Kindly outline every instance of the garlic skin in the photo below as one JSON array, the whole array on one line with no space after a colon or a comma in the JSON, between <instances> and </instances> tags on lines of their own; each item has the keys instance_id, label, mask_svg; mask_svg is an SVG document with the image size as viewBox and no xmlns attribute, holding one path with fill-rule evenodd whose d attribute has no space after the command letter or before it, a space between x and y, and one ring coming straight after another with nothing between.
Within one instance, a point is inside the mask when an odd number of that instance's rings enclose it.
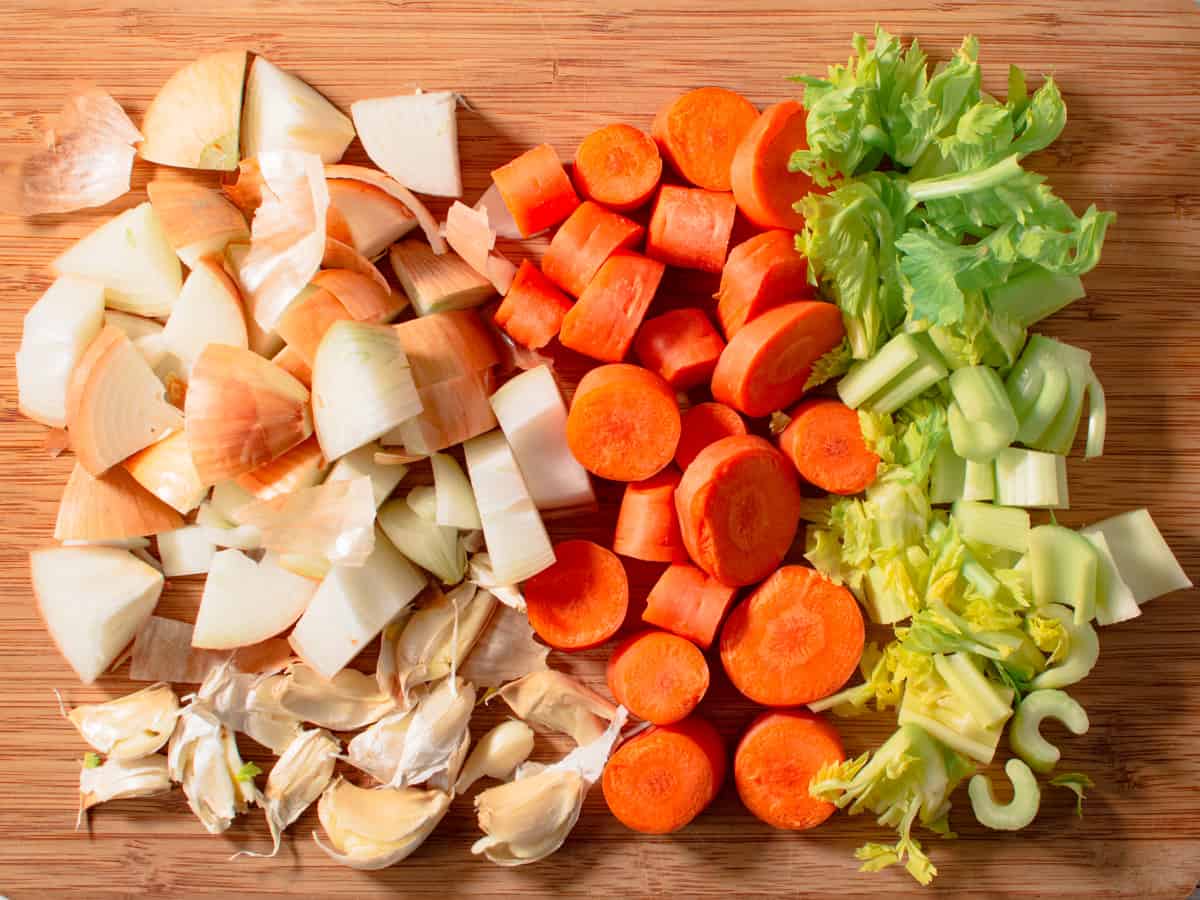
<instances>
[{"instance_id":1,"label":"garlic skin","mask_svg":"<svg viewBox=\"0 0 1200 900\"><path fill-rule=\"evenodd\" d=\"M231 659L210 671L196 694L226 727L232 731L245 734L275 753L282 753L301 732L302 726L298 718L287 713L279 706L277 696L283 685L283 676L262 676L236 671Z\"/></svg>"},{"instance_id":2,"label":"garlic skin","mask_svg":"<svg viewBox=\"0 0 1200 900\"><path fill-rule=\"evenodd\" d=\"M137 760L154 753L167 743L174 729L179 710L178 700L170 685L160 682L121 698L103 703L78 705L65 714L89 745L103 755L120 760Z\"/></svg>"},{"instance_id":3,"label":"garlic skin","mask_svg":"<svg viewBox=\"0 0 1200 900\"><path fill-rule=\"evenodd\" d=\"M283 712L300 720L335 732L354 731L370 725L397 708L394 698L380 690L375 679L354 669L343 669L328 681L306 664L298 663L288 667L273 694L276 704Z\"/></svg>"},{"instance_id":4,"label":"garlic skin","mask_svg":"<svg viewBox=\"0 0 1200 900\"><path fill-rule=\"evenodd\" d=\"M337 862L356 869L369 870L382 869L400 862L420 846L442 819L450 806L450 796L440 791L407 787L368 789L357 787L339 778L323 792L318 805L318 817L329 840L328 846L315 831L314 839L324 852Z\"/></svg>"},{"instance_id":5,"label":"garlic skin","mask_svg":"<svg viewBox=\"0 0 1200 900\"><path fill-rule=\"evenodd\" d=\"M569 735L580 747L601 737L616 712L616 707L600 695L565 673L548 669L529 674L504 686L498 694L509 706L517 717L532 724Z\"/></svg>"},{"instance_id":6,"label":"garlic skin","mask_svg":"<svg viewBox=\"0 0 1200 900\"><path fill-rule=\"evenodd\" d=\"M499 605L478 638L473 649L458 666L458 674L482 688L496 687L529 674L547 669L548 646L537 642L526 613L506 605Z\"/></svg>"},{"instance_id":7,"label":"garlic skin","mask_svg":"<svg viewBox=\"0 0 1200 900\"><path fill-rule=\"evenodd\" d=\"M534 733L528 725L516 719L509 719L493 728L479 740L470 754L454 787L454 794L463 794L479 779L485 777L506 781L514 775L517 768L529 758L534 746Z\"/></svg>"},{"instance_id":8,"label":"garlic skin","mask_svg":"<svg viewBox=\"0 0 1200 900\"><path fill-rule=\"evenodd\" d=\"M148 796L169 791L171 787L167 757L159 753L136 759L125 759L113 756L100 765L92 767L82 766L80 774L80 805L76 825L77 830L87 810L101 803L116 799L123 799Z\"/></svg>"},{"instance_id":9,"label":"garlic skin","mask_svg":"<svg viewBox=\"0 0 1200 900\"><path fill-rule=\"evenodd\" d=\"M262 801L262 796L252 779L240 781L237 777L243 764L231 731L225 726L204 701L196 701L182 710L168 749L168 763L171 780L181 783L191 809L210 833L217 834L226 830L236 816L246 811L249 806Z\"/></svg>"},{"instance_id":10,"label":"garlic skin","mask_svg":"<svg viewBox=\"0 0 1200 900\"><path fill-rule=\"evenodd\" d=\"M467 580L481 588L490 592L503 604L521 613L526 610L526 601L518 585L500 583L493 572L490 555L486 552L476 552L468 561Z\"/></svg>"}]
</instances>

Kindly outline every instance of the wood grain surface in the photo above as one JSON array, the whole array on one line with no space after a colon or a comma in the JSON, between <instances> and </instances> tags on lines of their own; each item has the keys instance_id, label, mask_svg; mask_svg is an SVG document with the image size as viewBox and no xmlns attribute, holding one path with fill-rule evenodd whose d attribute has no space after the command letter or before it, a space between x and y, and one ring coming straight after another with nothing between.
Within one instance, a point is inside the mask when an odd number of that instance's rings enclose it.
<instances>
[{"instance_id":1,"label":"wood grain surface","mask_svg":"<svg viewBox=\"0 0 1200 900\"><path fill-rule=\"evenodd\" d=\"M28 143L78 78L96 81L116 96L137 120L169 73L202 52L242 45L305 77L339 104L420 87L462 91L471 107L459 113L466 196L477 197L493 168L530 144L548 140L568 159L581 136L614 119L645 127L660 104L686 89L710 83L730 86L762 105L794 94L785 76L845 59L852 31L869 31L875 22L922 41L935 60L949 56L967 31L981 37L986 86L1002 94L1007 64L1057 76L1068 101L1071 119L1061 140L1032 162L1077 209L1090 201L1119 212L1100 267L1086 279L1089 296L1047 324L1047 331L1089 348L1110 400L1109 442L1103 459L1071 462L1072 525L1147 504L1191 575L1200 576L1200 79L1200 10L1194 2L939 2L921 6L856 0L820 5L799 0L730 0L723 6L702 2L331 2L4 2L0 2L0 151ZM53 686L75 702L113 697L131 689L122 674L83 689L50 645L30 598L26 553L50 542L56 504L72 461L42 450L45 429L18 416L13 360L25 311L51 281L45 265L70 242L118 210L139 202L151 167L138 163L135 191L105 210L25 221L0 218L0 800L0 893L12 898L285 894L296 896L539 896L892 895L919 891L903 872L858 875L851 853L863 840L887 838L868 818L839 816L812 833L773 832L746 814L729 784L701 819L675 837L634 836L609 816L597 789L565 848L539 865L503 870L468 854L477 832L470 800L462 797L428 843L398 867L369 874L338 867L312 844L313 811L291 829L278 859L226 861L235 848L270 846L260 811L244 817L222 837L207 836L177 791L164 798L114 803L93 812L89 829L73 832L81 741L55 709ZM1037 823L1019 835L991 834L972 822L964 790L952 818L960 839L928 842L941 874L932 891L942 894L1182 897L1200 877L1200 628L1195 591L1153 602L1139 620L1104 630L1101 663L1077 692L1093 723L1087 736L1064 741L1064 769L1088 772L1098 784L1077 820L1069 793L1050 790ZM704 709L732 742L754 713L719 676ZM551 522L552 533L610 540L618 494L609 488L599 517ZM885 715L843 724L849 751L871 747L894 726ZM183 578L169 585L159 612L194 616L199 586ZM599 686L604 651L551 659ZM695 302L712 285L682 279L667 286L659 303ZM633 568L634 599L643 597L658 567Z\"/></svg>"}]
</instances>

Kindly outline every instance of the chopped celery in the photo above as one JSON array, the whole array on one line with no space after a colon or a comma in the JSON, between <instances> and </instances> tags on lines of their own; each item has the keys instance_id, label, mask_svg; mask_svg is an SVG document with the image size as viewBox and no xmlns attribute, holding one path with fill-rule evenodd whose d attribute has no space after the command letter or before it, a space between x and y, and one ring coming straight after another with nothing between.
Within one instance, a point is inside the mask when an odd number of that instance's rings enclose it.
<instances>
[{"instance_id":1,"label":"chopped celery","mask_svg":"<svg viewBox=\"0 0 1200 900\"><path fill-rule=\"evenodd\" d=\"M983 463L967 461L965 468L965 478L961 499L968 501L990 501L995 499L996 486L995 469L991 462Z\"/></svg>"},{"instance_id":2,"label":"chopped celery","mask_svg":"<svg viewBox=\"0 0 1200 900\"><path fill-rule=\"evenodd\" d=\"M1010 278L1005 282L987 290L986 297L992 312L1006 317L1027 327L1057 312L1069 304L1086 296L1079 276L1054 273L1040 266L1034 266L1028 271Z\"/></svg>"},{"instance_id":3,"label":"chopped celery","mask_svg":"<svg viewBox=\"0 0 1200 900\"><path fill-rule=\"evenodd\" d=\"M949 376L949 383L952 399L948 412L948 420L954 449L957 454L970 461L987 462L1012 441L1018 430L1017 419L1003 385L995 371L988 366L972 366L958 369Z\"/></svg>"},{"instance_id":4,"label":"chopped celery","mask_svg":"<svg viewBox=\"0 0 1200 900\"><path fill-rule=\"evenodd\" d=\"M1074 607L1076 624L1088 623L1095 615L1096 594L1100 560L1096 548L1079 533L1059 525L1040 525L1029 532L1029 554L1034 602L1040 606L1058 603Z\"/></svg>"},{"instance_id":5,"label":"chopped celery","mask_svg":"<svg viewBox=\"0 0 1200 900\"><path fill-rule=\"evenodd\" d=\"M947 439L940 444L931 468L930 501L934 504L951 503L964 497L966 475L966 462L954 452L951 441Z\"/></svg>"},{"instance_id":6,"label":"chopped celery","mask_svg":"<svg viewBox=\"0 0 1200 900\"><path fill-rule=\"evenodd\" d=\"M872 622L879 624L893 624L907 618L913 613L905 598L907 594L915 595L904 564L899 560L892 560L885 568L875 564L867 571L864 586L865 601L864 605ZM907 579L903 583L900 579Z\"/></svg>"},{"instance_id":7,"label":"chopped celery","mask_svg":"<svg viewBox=\"0 0 1200 900\"><path fill-rule=\"evenodd\" d=\"M1106 435L1107 417L1107 407L1103 387L1093 371L1089 369L1089 378L1087 387L1089 402L1089 413L1087 439L1085 453L1086 458L1094 458L1102 455Z\"/></svg>"},{"instance_id":8,"label":"chopped celery","mask_svg":"<svg viewBox=\"0 0 1200 900\"><path fill-rule=\"evenodd\" d=\"M973 558L965 558L962 565L961 574L976 590L986 600L994 600L1001 588L1000 582L982 565Z\"/></svg>"},{"instance_id":9,"label":"chopped celery","mask_svg":"<svg viewBox=\"0 0 1200 900\"><path fill-rule=\"evenodd\" d=\"M1087 375L1079 375L1072 371L1069 375L1069 380L1066 400L1046 431L1037 439L1028 443L1040 450L1066 455L1071 451L1081 418L1085 393L1087 385Z\"/></svg>"},{"instance_id":10,"label":"chopped celery","mask_svg":"<svg viewBox=\"0 0 1200 900\"><path fill-rule=\"evenodd\" d=\"M986 728L1002 723L1012 715L1012 691L997 685L986 678L973 661L970 654L960 652L948 655L937 655L933 657L936 670L956 696L968 707L978 724Z\"/></svg>"},{"instance_id":11,"label":"chopped celery","mask_svg":"<svg viewBox=\"0 0 1200 900\"><path fill-rule=\"evenodd\" d=\"M1091 379L1090 354L1086 351L1041 335L1032 335L1008 378L1007 389L1022 425L1017 440L1036 449L1062 454L1070 452L1081 414L1084 394ZM1045 383L1051 371L1064 371L1067 379L1066 395L1060 404L1056 403L1058 392L1062 390L1061 375L1054 377L1050 386Z\"/></svg>"},{"instance_id":12,"label":"chopped celery","mask_svg":"<svg viewBox=\"0 0 1200 900\"><path fill-rule=\"evenodd\" d=\"M838 394L844 403L854 409L865 407L875 413L892 413L947 375L947 368L927 336L900 332L893 338L871 359L856 363L838 384Z\"/></svg>"},{"instance_id":13,"label":"chopped celery","mask_svg":"<svg viewBox=\"0 0 1200 900\"><path fill-rule=\"evenodd\" d=\"M1109 625L1135 618L1141 614L1139 605L1131 590L1121 577L1103 531L1087 532L1082 534L1095 548L1099 556L1099 563L1096 602L1096 620L1099 625Z\"/></svg>"},{"instance_id":14,"label":"chopped celery","mask_svg":"<svg viewBox=\"0 0 1200 900\"><path fill-rule=\"evenodd\" d=\"M948 371L940 359L925 358L909 367L880 393L871 398L865 406L869 411L879 413L892 413L946 377Z\"/></svg>"},{"instance_id":15,"label":"chopped celery","mask_svg":"<svg viewBox=\"0 0 1200 900\"><path fill-rule=\"evenodd\" d=\"M1023 553L1027 551L1030 528L1029 513L1023 509L969 501L959 501L954 504L952 514L963 539L971 543L982 544Z\"/></svg>"},{"instance_id":16,"label":"chopped celery","mask_svg":"<svg viewBox=\"0 0 1200 900\"><path fill-rule=\"evenodd\" d=\"M1009 506L1058 509L1067 507L1065 457L1033 450L1010 447L1000 451L995 460L996 498L999 503Z\"/></svg>"},{"instance_id":17,"label":"chopped celery","mask_svg":"<svg viewBox=\"0 0 1200 900\"><path fill-rule=\"evenodd\" d=\"M988 319L985 331L991 345L984 356L983 362L1005 370L1016 362L1025 344L1027 336L1025 327L1020 323L1006 316L993 313Z\"/></svg>"},{"instance_id":18,"label":"chopped celery","mask_svg":"<svg viewBox=\"0 0 1200 900\"><path fill-rule=\"evenodd\" d=\"M1040 382L1040 389L1030 398L1028 394L1020 395L1020 385L1015 391L1010 391L1010 398L1015 393L1021 398L1023 409L1018 412L1020 425L1015 439L1021 443L1032 445L1037 443L1046 433L1066 404L1070 388L1070 376L1066 369L1055 368L1045 371L1039 370L1024 370L1028 372L1036 372Z\"/></svg>"},{"instance_id":19,"label":"chopped celery","mask_svg":"<svg viewBox=\"0 0 1200 900\"><path fill-rule=\"evenodd\" d=\"M1041 722L1047 718L1053 718L1064 724L1070 732L1078 736L1087 733L1090 725L1086 712L1080 704L1063 691L1055 689L1044 689L1031 692L1018 705L1009 733L1010 746L1031 768L1045 775L1053 770L1061 755L1060 750L1040 734Z\"/></svg>"},{"instance_id":20,"label":"chopped celery","mask_svg":"<svg viewBox=\"0 0 1200 900\"><path fill-rule=\"evenodd\" d=\"M1042 611L1045 615L1058 622L1062 627L1066 636L1066 656L1037 675L1032 681L1032 686L1035 690L1061 688L1077 683L1088 675L1099 658L1099 642L1095 629L1087 622L1080 624L1074 622L1074 616L1067 607L1057 604L1051 604Z\"/></svg>"},{"instance_id":21,"label":"chopped celery","mask_svg":"<svg viewBox=\"0 0 1200 900\"><path fill-rule=\"evenodd\" d=\"M988 725L980 724L973 709L982 701L973 695L970 702L965 702L939 673L915 683L907 684L897 719L901 725L917 725L952 749L985 764L990 763L995 753L1007 715ZM1011 710L1013 691L1006 687L995 687L997 699Z\"/></svg>"},{"instance_id":22,"label":"chopped celery","mask_svg":"<svg viewBox=\"0 0 1200 900\"><path fill-rule=\"evenodd\" d=\"M1164 594L1193 586L1151 518L1149 511L1143 508L1119 515L1094 524L1082 530L1084 534L1103 533L1122 580L1128 585L1139 605Z\"/></svg>"},{"instance_id":23,"label":"chopped celery","mask_svg":"<svg viewBox=\"0 0 1200 900\"><path fill-rule=\"evenodd\" d=\"M972 777L968 787L968 793L976 819L990 829L1011 831L1022 829L1033 822L1040 806L1040 790L1035 776L1026 763L1019 759L1009 759L1005 766L1005 772L1012 785L1012 798L1006 805L996 801L989 778L981 773Z\"/></svg>"}]
</instances>

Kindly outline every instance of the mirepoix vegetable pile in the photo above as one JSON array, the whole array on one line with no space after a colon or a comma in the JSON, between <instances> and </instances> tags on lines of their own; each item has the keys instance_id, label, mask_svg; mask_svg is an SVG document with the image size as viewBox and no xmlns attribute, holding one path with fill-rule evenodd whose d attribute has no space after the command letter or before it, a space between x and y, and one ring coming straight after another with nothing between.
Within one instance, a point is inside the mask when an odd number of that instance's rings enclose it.
<instances>
[{"instance_id":1,"label":"mirepoix vegetable pile","mask_svg":"<svg viewBox=\"0 0 1200 900\"><path fill-rule=\"evenodd\" d=\"M633 831L658 834L685 828L717 797L729 772L747 810L775 829L811 829L841 808L871 811L898 839L859 848L864 870L902 864L922 884L937 873L915 830L949 834L952 793L966 779L973 814L987 828L1018 830L1034 819L1046 784L1084 794L1086 774L1054 772L1062 753L1039 733L1047 717L1082 735L1088 714L1066 691L1096 664L1099 626L1136 618L1146 600L1191 585L1144 508L1071 531L1053 519L1069 503L1066 459L1087 406L1087 457L1103 452L1106 404L1088 352L1028 330L1084 293L1080 276L1096 266L1111 213L1076 213L1021 162L1062 133L1067 110L1052 78L1031 94L1015 68L1004 103L983 92L974 38L931 74L921 51L880 30L824 79L804 77L804 97L760 109L732 90L705 86L666 103L648 130L610 123L581 140L570 172L550 145L533 147L498 169L474 206L463 204L454 92L360 99L347 116L299 77L237 50L196 59L164 84L138 131L114 99L97 88L72 96L41 147L0 175L0 206L18 214L60 213L105 204L128 193L134 159L223 177L156 173L141 201L68 248L50 267L56 279L27 315L17 362L21 410L74 452L51 547L30 554L34 599L53 641L85 685L130 658L129 679L150 685L118 700L60 708L85 741L79 808L181 788L204 829L219 834L254 804L263 808L272 844L236 856L275 856L286 829L316 802L321 850L344 865L373 870L404 861L481 778L497 782L473 794L481 835L470 851L504 867L538 862L564 846L596 782L614 816ZM761 710L729 750L703 707L717 658L732 684ZM895 709L899 729L877 750L849 760L828 717ZM594 533L598 478L624 485L610 548L587 539L553 540L559 518ZM599 647L617 638L605 674L610 699L547 663L549 654ZM631 597L624 557L662 566L637 630L624 634ZM190 575L205 579L193 622L154 615L160 597ZM660 287L672 268L709 273L715 295L667 297ZM998 803L985 774L1008 727L1013 801ZM555 761L532 763L537 731L567 735L576 748ZM502 702L513 715L471 743L477 705ZM554 360L590 366L565 403ZM356 135L374 167L341 162ZM887 643L868 642L868 621L893 630Z\"/></svg>"}]
</instances>

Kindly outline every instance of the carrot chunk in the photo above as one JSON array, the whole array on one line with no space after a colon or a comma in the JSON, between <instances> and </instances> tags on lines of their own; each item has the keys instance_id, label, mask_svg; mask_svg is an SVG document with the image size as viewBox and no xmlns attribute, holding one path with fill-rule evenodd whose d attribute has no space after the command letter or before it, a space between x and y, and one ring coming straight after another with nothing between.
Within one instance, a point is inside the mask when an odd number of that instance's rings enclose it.
<instances>
[{"instance_id":1,"label":"carrot chunk","mask_svg":"<svg viewBox=\"0 0 1200 900\"><path fill-rule=\"evenodd\" d=\"M643 481L630 483L626 486L618 515L613 546L614 551L621 555L651 562L680 562L689 559L681 535L674 499L674 492L681 479L681 474L672 468L667 468Z\"/></svg>"},{"instance_id":2,"label":"carrot chunk","mask_svg":"<svg viewBox=\"0 0 1200 900\"><path fill-rule=\"evenodd\" d=\"M748 435L723 438L701 451L685 472L675 496L684 542L694 562L722 584L741 587L763 579L780 564L793 541L800 517L800 496L795 471L787 459L762 438Z\"/></svg>"},{"instance_id":3,"label":"carrot chunk","mask_svg":"<svg viewBox=\"0 0 1200 900\"><path fill-rule=\"evenodd\" d=\"M848 495L863 492L875 479L881 458L867 447L861 429L858 413L836 399L821 398L802 402L790 412L791 421L779 438L781 451L793 462L803 479L830 493Z\"/></svg>"},{"instance_id":4,"label":"carrot chunk","mask_svg":"<svg viewBox=\"0 0 1200 900\"><path fill-rule=\"evenodd\" d=\"M715 402L705 402L692 407L681 415L681 432L675 455L676 465L684 471L704 448L722 438L747 433L745 422L737 412L724 404Z\"/></svg>"},{"instance_id":5,"label":"carrot chunk","mask_svg":"<svg viewBox=\"0 0 1200 900\"><path fill-rule=\"evenodd\" d=\"M686 563L672 565L664 572L648 595L643 620L692 641L706 650L710 647L725 614L734 599L736 589L717 582L697 567Z\"/></svg>"},{"instance_id":6,"label":"carrot chunk","mask_svg":"<svg viewBox=\"0 0 1200 900\"><path fill-rule=\"evenodd\" d=\"M642 238L644 231L642 226L591 201L584 201L571 215L556 232L542 260L542 269L548 278L573 297L579 297L609 257L618 250L633 248Z\"/></svg>"},{"instance_id":7,"label":"carrot chunk","mask_svg":"<svg viewBox=\"0 0 1200 900\"><path fill-rule=\"evenodd\" d=\"M556 560L553 565L524 582L523 587L530 625L544 642L559 650L580 650L602 644L616 633L625 619L628 603L628 583L625 570L619 558L606 548L587 540L568 540L554 546Z\"/></svg>"},{"instance_id":8,"label":"carrot chunk","mask_svg":"<svg viewBox=\"0 0 1200 900\"><path fill-rule=\"evenodd\" d=\"M529 150L491 173L498 190L518 229L523 237L528 237L565 220L580 203L570 180L554 148L548 144L542 144Z\"/></svg>"},{"instance_id":9,"label":"carrot chunk","mask_svg":"<svg viewBox=\"0 0 1200 900\"><path fill-rule=\"evenodd\" d=\"M494 314L494 321L515 341L530 349L541 349L558 334L564 317L573 303L542 272L534 263L523 260L504 299Z\"/></svg>"},{"instance_id":10,"label":"carrot chunk","mask_svg":"<svg viewBox=\"0 0 1200 900\"><path fill-rule=\"evenodd\" d=\"M807 281L807 258L796 251L793 233L774 229L757 235L731 249L723 271L717 296L717 318L728 341L747 323L768 310L789 302L814 298L814 291Z\"/></svg>"},{"instance_id":11,"label":"carrot chunk","mask_svg":"<svg viewBox=\"0 0 1200 900\"><path fill-rule=\"evenodd\" d=\"M606 668L607 682L613 697L634 715L658 725L668 725L682 720L692 713L709 687L709 669L703 653L691 641L664 631L650 630L631 636L615 648Z\"/></svg>"},{"instance_id":12,"label":"carrot chunk","mask_svg":"<svg viewBox=\"0 0 1200 900\"><path fill-rule=\"evenodd\" d=\"M656 292L664 270L662 263L628 251L617 251L606 260L565 317L560 333L560 341L564 346L601 361L618 362L624 358Z\"/></svg>"},{"instance_id":13,"label":"carrot chunk","mask_svg":"<svg viewBox=\"0 0 1200 900\"><path fill-rule=\"evenodd\" d=\"M623 211L635 209L647 201L657 186L662 174L662 160L658 147L649 135L627 124L610 124L588 135L581 143L576 152L573 172L576 184L581 194L612 209Z\"/></svg>"},{"instance_id":14,"label":"carrot chunk","mask_svg":"<svg viewBox=\"0 0 1200 900\"><path fill-rule=\"evenodd\" d=\"M716 273L724 266L736 213L736 205L732 194L664 184L660 189L653 208L647 236L646 255L669 265Z\"/></svg>"},{"instance_id":15,"label":"carrot chunk","mask_svg":"<svg viewBox=\"0 0 1200 900\"><path fill-rule=\"evenodd\" d=\"M808 703L834 693L850 678L860 660L864 642L864 622L858 605L851 592L827 579L813 569L792 565L778 569L733 610L722 629L720 651L723 667L736 688L753 701L769 706L790 706Z\"/></svg>"},{"instance_id":16,"label":"carrot chunk","mask_svg":"<svg viewBox=\"0 0 1200 900\"><path fill-rule=\"evenodd\" d=\"M688 92L660 110L653 122L652 135L664 157L683 178L697 186L712 191L729 191L731 187L731 167L738 145L759 117L754 105L737 93L719 87L705 87Z\"/></svg>"},{"instance_id":17,"label":"carrot chunk","mask_svg":"<svg viewBox=\"0 0 1200 900\"><path fill-rule=\"evenodd\" d=\"M804 226L804 218L793 206L814 188L814 183L804 172L789 172L788 164L792 153L799 149L807 149L806 128L806 112L800 102L789 100L777 103L765 109L739 143L731 164L731 185L739 209L755 225L761 228L781 228L799 232Z\"/></svg>"},{"instance_id":18,"label":"carrot chunk","mask_svg":"<svg viewBox=\"0 0 1200 900\"><path fill-rule=\"evenodd\" d=\"M634 340L634 352L643 365L662 376L677 391L686 391L709 381L725 344L705 313L698 308L680 308L645 321Z\"/></svg>"}]
</instances>

